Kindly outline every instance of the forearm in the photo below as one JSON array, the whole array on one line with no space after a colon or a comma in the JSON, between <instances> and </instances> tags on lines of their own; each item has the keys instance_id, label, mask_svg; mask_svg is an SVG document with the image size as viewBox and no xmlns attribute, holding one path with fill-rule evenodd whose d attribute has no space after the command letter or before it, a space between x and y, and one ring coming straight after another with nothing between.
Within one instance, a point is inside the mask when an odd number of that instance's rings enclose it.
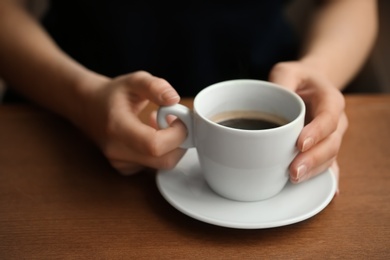
<instances>
[{"instance_id":1,"label":"forearm","mask_svg":"<svg viewBox=\"0 0 390 260\"><path fill-rule=\"evenodd\" d=\"M74 118L83 110L83 98L92 87L105 78L90 71L73 60L59 49L56 45L36 21L31 17L18 5L10 1L0 1L0 34L3 38L0 42L0 76L7 82L14 87L16 91L30 99L74 121L79 119Z\"/></svg>"},{"instance_id":2,"label":"forearm","mask_svg":"<svg viewBox=\"0 0 390 260\"><path fill-rule=\"evenodd\" d=\"M313 20L313 24L309 32L305 46L303 50L301 60L305 63L326 75L331 80L334 85L340 89L344 88L348 83L356 74L364 63L371 50L376 37L378 24L377 17L377 4L375 0L329 0L324 2L323 6Z\"/></svg>"}]
</instances>

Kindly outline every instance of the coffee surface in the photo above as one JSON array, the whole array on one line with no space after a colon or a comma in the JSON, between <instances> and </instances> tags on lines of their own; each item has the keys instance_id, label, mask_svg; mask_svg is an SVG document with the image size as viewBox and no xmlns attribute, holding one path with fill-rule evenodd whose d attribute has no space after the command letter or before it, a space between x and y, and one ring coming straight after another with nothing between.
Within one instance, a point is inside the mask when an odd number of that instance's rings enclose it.
<instances>
[{"instance_id":1,"label":"coffee surface","mask_svg":"<svg viewBox=\"0 0 390 260\"><path fill-rule=\"evenodd\" d=\"M262 130L274 128L281 126L289 122L285 119L278 116L266 113L257 111L229 111L220 113L211 117L211 120L219 124L224 126L238 129L249 130Z\"/></svg>"},{"instance_id":2,"label":"coffee surface","mask_svg":"<svg viewBox=\"0 0 390 260\"><path fill-rule=\"evenodd\" d=\"M268 129L278 127L281 125L270 121L259 119L243 118L239 118L237 119L230 119L219 122L218 123L225 126L233 128L248 130L257 130Z\"/></svg>"}]
</instances>

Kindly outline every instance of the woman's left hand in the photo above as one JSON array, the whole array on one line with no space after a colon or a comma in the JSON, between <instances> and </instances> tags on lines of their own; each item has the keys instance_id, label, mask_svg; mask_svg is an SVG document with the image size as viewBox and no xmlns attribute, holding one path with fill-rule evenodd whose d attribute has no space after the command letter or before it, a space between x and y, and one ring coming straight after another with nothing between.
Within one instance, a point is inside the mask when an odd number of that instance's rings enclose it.
<instances>
[{"instance_id":1,"label":"woman's left hand","mask_svg":"<svg viewBox=\"0 0 390 260\"><path fill-rule=\"evenodd\" d=\"M269 80L296 92L302 98L306 105L306 120L305 125L297 141L297 146L300 152L293 161L290 166L290 180L294 183L298 183L308 179L321 173L330 167L332 168L338 180L339 172L337 162L337 157L341 144L343 136L348 126L348 121L344 111L345 105L344 98L340 90L335 87L325 76L302 62L297 61L295 62L282 62L275 65L271 71Z\"/></svg>"}]
</instances>

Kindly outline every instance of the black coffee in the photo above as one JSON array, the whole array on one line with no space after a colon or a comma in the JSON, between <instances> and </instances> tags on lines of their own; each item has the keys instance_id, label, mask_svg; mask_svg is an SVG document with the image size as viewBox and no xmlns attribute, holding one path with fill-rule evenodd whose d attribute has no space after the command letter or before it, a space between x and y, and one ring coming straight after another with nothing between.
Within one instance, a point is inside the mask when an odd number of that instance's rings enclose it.
<instances>
[{"instance_id":1,"label":"black coffee","mask_svg":"<svg viewBox=\"0 0 390 260\"><path fill-rule=\"evenodd\" d=\"M221 125L233 128L247 130L262 130L274 128L279 127L287 123L288 121L278 116L262 112L256 111L227 111L222 113L215 115L211 118L211 120Z\"/></svg>"},{"instance_id":2,"label":"black coffee","mask_svg":"<svg viewBox=\"0 0 390 260\"><path fill-rule=\"evenodd\" d=\"M261 119L243 118L232 118L234 119L229 119L221 121L222 122L217 122L218 124L233 128L248 130L261 130L279 127L281 124L274 122L266 120Z\"/></svg>"}]
</instances>

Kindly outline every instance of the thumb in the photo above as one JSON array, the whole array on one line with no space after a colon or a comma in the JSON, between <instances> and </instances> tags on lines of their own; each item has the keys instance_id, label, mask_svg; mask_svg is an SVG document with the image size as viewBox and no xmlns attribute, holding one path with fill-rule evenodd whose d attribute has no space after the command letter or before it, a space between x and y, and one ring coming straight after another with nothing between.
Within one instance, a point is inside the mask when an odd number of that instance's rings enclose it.
<instances>
[{"instance_id":1,"label":"thumb","mask_svg":"<svg viewBox=\"0 0 390 260\"><path fill-rule=\"evenodd\" d=\"M269 76L269 81L287 88L295 92L298 88L303 82L303 78L301 74L302 74L298 67L300 66L294 62L280 62L282 63L277 63L271 70Z\"/></svg>"},{"instance_id":2,"label":"thumb","mask_svg":"<svg viewBox=\"0 0 390 260\"><path fill-rule=\"evenodd\" d=\"M136 72L132 74L130 79L132 87L132 92L138 96L150 100L156 104L161 106L164 105L172 105L177 103L180 101L180 97L174 88L164 79L154 76L149 73L144 71L139 71L141 72Z\"/></svg>"}]
</instances>

